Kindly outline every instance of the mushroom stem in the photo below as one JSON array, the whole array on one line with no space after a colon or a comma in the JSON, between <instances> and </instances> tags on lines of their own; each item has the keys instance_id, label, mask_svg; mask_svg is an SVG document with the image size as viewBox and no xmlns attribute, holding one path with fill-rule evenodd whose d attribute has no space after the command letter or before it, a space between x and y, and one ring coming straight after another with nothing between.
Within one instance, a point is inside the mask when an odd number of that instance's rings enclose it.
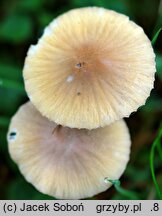
<instances>
[{"instance_id":1,"label":"mushroom stem","mask_svg":"<svg viewBox=\"0 0 162 216\"><path fill-rule=\"evenodd\" d=\"M52 134L55 134L55 132L59 132L61 130L62 126L63 125L58 125L53 129Z\"/></svg>"}]
</instances>

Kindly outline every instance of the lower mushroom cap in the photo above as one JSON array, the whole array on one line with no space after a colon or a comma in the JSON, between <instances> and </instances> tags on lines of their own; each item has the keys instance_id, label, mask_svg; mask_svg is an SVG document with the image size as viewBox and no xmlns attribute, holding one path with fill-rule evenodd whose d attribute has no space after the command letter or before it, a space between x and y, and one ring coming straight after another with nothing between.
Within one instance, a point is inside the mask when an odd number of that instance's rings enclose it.
<instances>
[{"instance_id":1,"label":"lower mushroom cap","mask_svg":"<svg viewBox=\"0 0 162 216\"><path fill-rule=\"evenodd\" d=\"M118 179L122 174L129 159L130 147L130 138L128 128L123 120L117 122L107 127L92 130L78 129L72 129L65 127L59 126L42 116L33 106L29 101L27 104L23 105L12 119L8 134L9 150L11 157L18 165L21 172L25 177L27 181L31 183L41 192L62 199L77 199L89 197L104 191L112 185L104 181L106 177L110 179Z\"/></svg>"}]
</instances>

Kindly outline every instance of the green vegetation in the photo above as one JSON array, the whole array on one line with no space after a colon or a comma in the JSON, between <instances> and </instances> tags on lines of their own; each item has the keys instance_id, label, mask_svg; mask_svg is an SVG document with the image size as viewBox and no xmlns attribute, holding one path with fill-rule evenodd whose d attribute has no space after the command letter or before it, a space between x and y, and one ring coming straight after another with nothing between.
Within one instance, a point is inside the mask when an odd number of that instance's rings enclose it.
<instances>
[{"instance_id":1,"label":"green vegetation","mask_svg":"<svg viewBox=\"0 0 162 216\"><path fill-rule=\"evenodd\" d=\"M153 143L151 148L150 159L150 165L152 177L157 193L160 200L162 200L162 194L160 188L156 179L155 173L154 162L155 154L155 150L157 150L158 151L161 162L162 162L162 149L161 145L162 129L162 125L159 130L159 132L156 138Z\"/></svg>"},{"instance_id":2,"label":"green vegetation","mask_svg":"<svg viewBox=\"0 0 162 216\"><path fill-rule=\"evenodd\" d=\"M28 98L24 90L22 72L25 56L30 45L36 43L38 38L42 35L44 27L54 18L58 15L72 8L90 6L101 6L107 8L112 9L127 15L138 24L144 28L144 30L154 45L156 55L157 71L154 90L151 92L151 96L147 101L146 105L139 109L137 113L133 114L126 120L129 127L132 139L132 149L130 157L130 161L124 174L119 181L109 180L115 186L107 191L90 199L162 199L162 148L161 144L162 128L158 129L162 120L162 30L162 0L143 0L139 1L135 0L1 0L0 15L0 199L54 199L40 193L31 185L24 180L17 167L11 159L8 152L6 137L9 123L11 118L21 104L27 101Z\"/></svg>"},{"instance_id":3,"label":"green vegetation","mask_svg":"<svg viewBox=\"0 0 162 216\"><path fill-rule=\"evenodd\" d=\"M124 189L120 186L121 184L120 180L113 180L107 179L107 181L113 184L116 190L119 194L122 194L120 195L124 197L123 198L127 199L136 200L140 199L140 195L135 194L135 193Z\"/></svg>"}]
</instances>

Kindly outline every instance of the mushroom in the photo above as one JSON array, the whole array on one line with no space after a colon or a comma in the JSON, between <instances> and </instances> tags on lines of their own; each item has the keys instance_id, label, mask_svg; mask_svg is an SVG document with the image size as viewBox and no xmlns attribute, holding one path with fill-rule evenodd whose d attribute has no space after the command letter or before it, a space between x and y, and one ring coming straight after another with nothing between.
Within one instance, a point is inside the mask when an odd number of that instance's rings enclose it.
<instances>
[{"instance_id":1,"label":"mushroom","mask_svg":"<svg viewBox=\"0 0 162 216\"><path fill-rule=\"evenodd\" d=\"M26 90L30 99L37 109L45 116L56 123L73 128L81 128L92 129L105 126L115 121L128 116L142 105L144 105L154 84L155 68L155 56L150 41L144 32L142 28L133 22L126 16L116 12L102 8L94 7L86 7L88 8L74 9L64 14L53 20L45 30L43 36L39 39L38 44L30 47L26 58L23 72Z\"/></svg>"},{"instance_id":2,"label":"mushroom","mask_svg":"<svg viewBox=\"0 0 162 216\"><path fill-rule=\"evenodd\" d=\"M17 163L20 170L28 182L32 183L37 189L43 193L62 199L78 199L92 196L108 189L111 185L111 183L106 183L105 178L114 179L119 179L125 169L129 159L130 147L130 137L128 129L124 121L121 120L106 127L92 130L80 129L72 129L67 127L63 127L52 122L38 112L30 102L20 107L20 108L11 121L8 133L8 140L9 152L13 160Z\"/></svg>"}]
</instances>

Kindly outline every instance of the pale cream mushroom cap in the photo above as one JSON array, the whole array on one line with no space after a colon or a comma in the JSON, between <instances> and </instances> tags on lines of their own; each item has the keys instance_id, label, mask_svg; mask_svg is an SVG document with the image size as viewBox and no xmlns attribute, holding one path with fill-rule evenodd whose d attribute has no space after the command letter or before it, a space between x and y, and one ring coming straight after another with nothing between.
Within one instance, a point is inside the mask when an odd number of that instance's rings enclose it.
<instances>
[{"instance_id":1,"label":"pale cream mushroom cap","mask_svg":"<svg viewBox=\"0 0 162 216\"><path fill-rule=\"evenodd\" d=\"M8 134L8 144L11 157L17 163L20 170L28 182L32 183L37 189L43 193L62 199L77 199L90 197L108 189L112 185L105 182L105 178L113 179L119 179L125 169L129 159L130 147L130 137L128 129L123 119L106 127L92 130L80 129L73 129L66 127L58 126L41 115L30 102L21 107L12 119Z\"/></svg>"},{"instance_id":2,"label":"pale cream mushroom cap","mask_svg":"<svg viewBox=\"0 0 162 216\"><path fill-rule=\"evenodd\" d=\"M155 56L150 41L141 27L129 20L127 16L121 14L110 10L94 7L87 7L89 8L75 9L70 11L53 20L45 30L43 35L39 40L37 45L31 46L28 52L23 72L24 76L26 90L31 101L42 114L57 123L66 126L73 128L83 128L92 129L103 126L108 125L113 122L129 115L143 105L150 94L151 89L153 88L155 69Z\"/></svg>"}]
</instances>

